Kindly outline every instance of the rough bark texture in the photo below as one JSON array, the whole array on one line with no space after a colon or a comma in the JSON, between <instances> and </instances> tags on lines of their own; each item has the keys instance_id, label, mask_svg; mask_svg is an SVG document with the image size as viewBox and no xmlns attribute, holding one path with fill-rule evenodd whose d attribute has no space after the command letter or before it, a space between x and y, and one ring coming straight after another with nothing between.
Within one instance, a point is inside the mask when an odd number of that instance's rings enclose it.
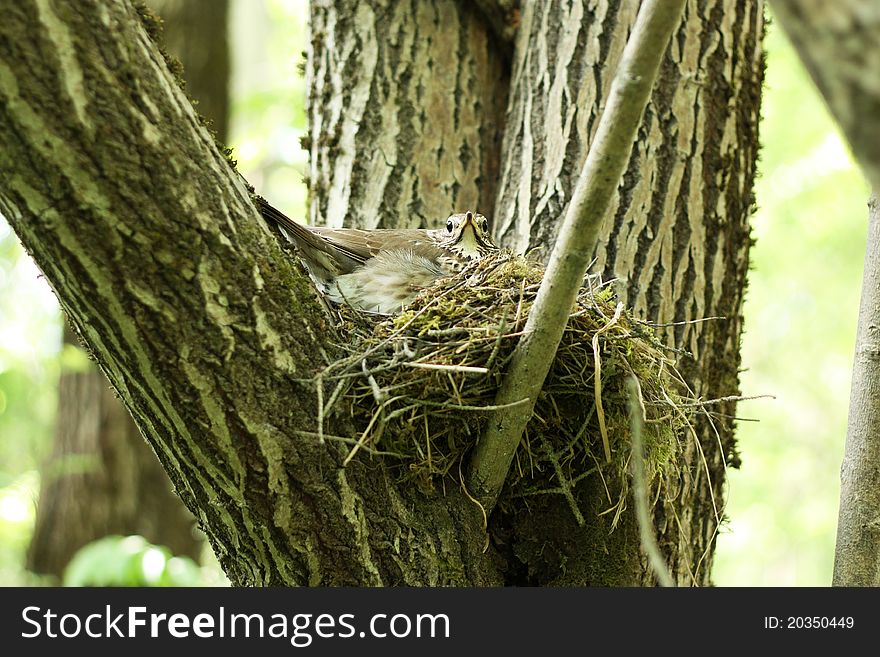
<instances>
[{"instance_id":1,"label":"rough bark texture","mask_svg":"<svg viewBox=\"0 0 880 657\"><path fill-rule=\"evenodd\" d=\"M762 74L762 5L750 0L688 1L680 30L674 36L614 206L613 221L605 225L593 268L619 280L620 296L640 317L657 322L685 321L720 315L726 320L679 326L664 332L668 343L692 352L680 364L696 394L707 398L737 393L742 303L750 243L748 222L758 142L757 132ZM638 2L560 2L543 0L525 4L515 53L495 225L500 240L515 248L538 247L545 258L572 192L607 96L610 82L638 8ZM681 480L667 482L675 501L655 510L660 542L679 584L707 584L723 497L724 459L733 460L732 421L715 419L720 437L707 425L698 427L700 445L691 439L686 447ZM733 416L731 404L721 412Z\"/></svg>"},{"instance_id":2,"label":"rough bark texture","mask_svg":"<svg viewBox=\"0 0 880 657\"><path fill-rule=\"evenodd\" d=\"M312 2L311 41L307 62L310 165L310 223L320 225L366 227L438 227L450 213L472 209L491 215L494 196L507 87L504 51L508 48L494 35L478 10L469 3L438 0L411 2Z\"/></svg>"},{"instance_id":3,"label":"rough bark texture","mask_svg":"<svg viewBox=\"0 0 880 657\"><path fill-rule=\"evenodd\" d=\"M44 470L35 527L28 553L28 568L39 573L60 576L71 557L82 545L110 534L140 534L153 543L167 546L176 554L199 558L203 542L193 533L194 519L175 494L164 470L121 402L110 392L106 378L94 365L85 371L62 371L53 452ZM199 101L198 111L209 119L220 140L225 140L229 107L227 87L229 72L229 53L226 25L228 6L227 0L153 0L149 5L162 15L166 47L182 62L189 95ZM77 339L66 330L65 343L79 347Z\"/></svg>"},{"instance_id":4,"label":"rough bark texture","mask_svg":"<svg viewBox=\"0 0 880 657\"><path fill-rule=\"evenodd\" d=\"M872 0L770 0L775 15L788 35L846 137L871 186L876 190L880 188L880 4Z\"/></svg>"},{"instance_id":5,"label":"rough bark texture","mask_svg":"<svg viewBox=\"0 0 880 657\"><path fill-rule=\"evenodd\" d=\"M880 586L880 256L880 203L875 193L869 203L869 230L857 334L845 454L841 472L841 494L833 582L834 586Z\"/></svg>"},{"instance_id":6,"label":"rough bark texture","mask_svg":"<svg viewBox=\"0 0 880 657\"><path fill-rule=\"evenodd\" d=\"M640 7L637 19L614 75L610 92L595 135L550 252L542 282L495 398L495 404L501 408L491 414L470 460L468 482L473 494L489 508L493 507L507 477L509 468L528 424L555 358L589 266L612 200L616 196L620 180L627 167L645 109L654 89L658 73L673 32L679 25L686 0L645 0ZM605 460L612 459L607 437L603 435ZM515 404L522 399L531 400L526 404Z\"/></svg>"},{"instance_id":7,"label":"rough bark texture","mask_svg":"<svg viewBox=\"0 0 880 657\"><path fill-rule=\"evenodd\" d=\"M0 208L52 285L79 334L85 339L158 455L186 504L196 515L233 584L488 584L501 582L496 553L482 551L485 539L479 510L456 490L430 497L390 480L377 462L364 461L340 468L347 448L331 440L322 445L315 438L313 373L322 365L331 335L308 280L260 221L244 187L205 131L128 1L83 0L74 4L32 0L8 8L0 25ZM343 418L325 422L326 434L352 435Z\"/></svg>"}]
</instances>

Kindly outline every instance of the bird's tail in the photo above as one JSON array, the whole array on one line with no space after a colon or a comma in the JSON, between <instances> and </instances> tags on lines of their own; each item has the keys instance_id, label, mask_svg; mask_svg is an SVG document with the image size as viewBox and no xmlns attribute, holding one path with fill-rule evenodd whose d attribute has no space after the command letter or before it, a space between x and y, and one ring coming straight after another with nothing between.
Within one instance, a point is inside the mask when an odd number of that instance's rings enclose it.
<instances>
[{"instance_id":1,"label":"bird's tail","mask_svg":"<svg viewBox=\"0 0 880 657\"><path fill-rule=\"evenodd\" d=\"M254 201L264 219L270 224L278 227L283 235L295 245L301 258L308 268L313 278L323 291L335 276L343 272L349 272L359 263L343 253L338 246L328 241L313 229L296 222L274 207L260 196L254 196Z\"/></svg>"},{"instance_id":2,"label":"bird's tail","mask_svg":"<svg viewBox=\"0 0 880 657\"><path fill-rule=\"evenodd\" d=\"M273 206L261 196L256 195L253 197L256 205L264 219L271 224L281 228L288 235L292 238L296 238L309 240L311 236L308 230Z\"/></svg>"}]
</instances>

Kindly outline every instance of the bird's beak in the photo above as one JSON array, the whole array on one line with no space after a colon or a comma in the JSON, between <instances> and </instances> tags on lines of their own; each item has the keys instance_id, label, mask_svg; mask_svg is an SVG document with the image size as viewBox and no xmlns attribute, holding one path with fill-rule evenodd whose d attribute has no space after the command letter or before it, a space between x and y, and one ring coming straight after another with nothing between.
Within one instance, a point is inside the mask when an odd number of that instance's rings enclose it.
<instances>
[{"instance_id":1,"label":"bird's beak","mask_svg":"<svg viewBox=\"0 0 880 657\"><path fill-rule=\"evenodd\" d=\"M468 211L466 214L462 227L462 231L469 226L470 226L473 231L476 232L476 225L474 215L472 212Z\"/></svg>"}]
</instances>

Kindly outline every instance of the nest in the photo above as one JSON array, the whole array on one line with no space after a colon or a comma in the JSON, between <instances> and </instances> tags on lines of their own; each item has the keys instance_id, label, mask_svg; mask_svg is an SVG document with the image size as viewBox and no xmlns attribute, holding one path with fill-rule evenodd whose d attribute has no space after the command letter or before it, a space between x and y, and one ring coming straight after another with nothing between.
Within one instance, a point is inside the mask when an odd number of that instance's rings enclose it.
<instances>
[{"instance_id":1,"label":"nest","mask_svg":"<svg viewBox=\"0 0 880 657\"><path fill-rule=\"evenodd\" d=\"M495 394L535 299L543 274L542 266L510 253L500 253L471 264L461 275L440 280L401 313L378 321L346 307L339 308L340 334L352 339L340 347L345 355L319 375L319 404L323 413L345 396L362 432L354 440L348 459L381 455L398 474L428 488L460 482L466 456L480 436L489 414L495 411ZM654 481L675 464L689 412L693 412L668 352L646 324L634 321L616 300L611 287L592 276L587 277L513 463L503 500L547 493L565 494L579 516L572 492L581 480L592 475L617 478L619 495L611 505L620 513L625 506L630 454L630 401L636 401L643 411L642 437L648 479ZM634 399L626 382L635 377L640 398ZM326 406L322 401L325 384L330 392Z\"/></svg>"}]
</instances>

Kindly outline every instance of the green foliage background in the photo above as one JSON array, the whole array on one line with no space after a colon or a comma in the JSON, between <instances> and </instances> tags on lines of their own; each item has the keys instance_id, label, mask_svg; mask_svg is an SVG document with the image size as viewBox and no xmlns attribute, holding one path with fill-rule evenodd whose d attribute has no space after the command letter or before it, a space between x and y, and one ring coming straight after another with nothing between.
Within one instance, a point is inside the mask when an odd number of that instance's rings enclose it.
<instances>
[{"instance_id":1,"label":"green foliage background","mask_svg":"<svg viewBox=\"0 0 880 657\"><path fill-rule=\"evenodd\" d=\"M759 209L754 218L755 245L745 312L742 388L745 395L773 394L776 399L740 403L739 415L759 422L740 422L738 432L744 467L730 473L727 518L719 538L714 578L718 585L826 585L830 583L839 489L838 476L845 434L850 374L865 240L867 187L791 47L773 25L767 38L768 66L761 134L763 146L757 192ZM76 365L76 358L61 352L60 317L54 297L5 224L0 219L0 585L40 583L23 570L24 554L32 531L39 480L38 464L48 453L57 398L57 380L62 367ZM231 34L234 54L232 145L242 171L255 186L295 217L305 211L305 186L301 183L307 159L298 142L305 128L304 83L298 67L305 44L306 0L232 0ZM220 582L215 572L205 572L201 582ZM133 541L114 540L100 548L116 545L132 547ZM197 575L187 569L187 583ZM121 560L131 555L120 548Z\"/></svg>"}]
</instances>

